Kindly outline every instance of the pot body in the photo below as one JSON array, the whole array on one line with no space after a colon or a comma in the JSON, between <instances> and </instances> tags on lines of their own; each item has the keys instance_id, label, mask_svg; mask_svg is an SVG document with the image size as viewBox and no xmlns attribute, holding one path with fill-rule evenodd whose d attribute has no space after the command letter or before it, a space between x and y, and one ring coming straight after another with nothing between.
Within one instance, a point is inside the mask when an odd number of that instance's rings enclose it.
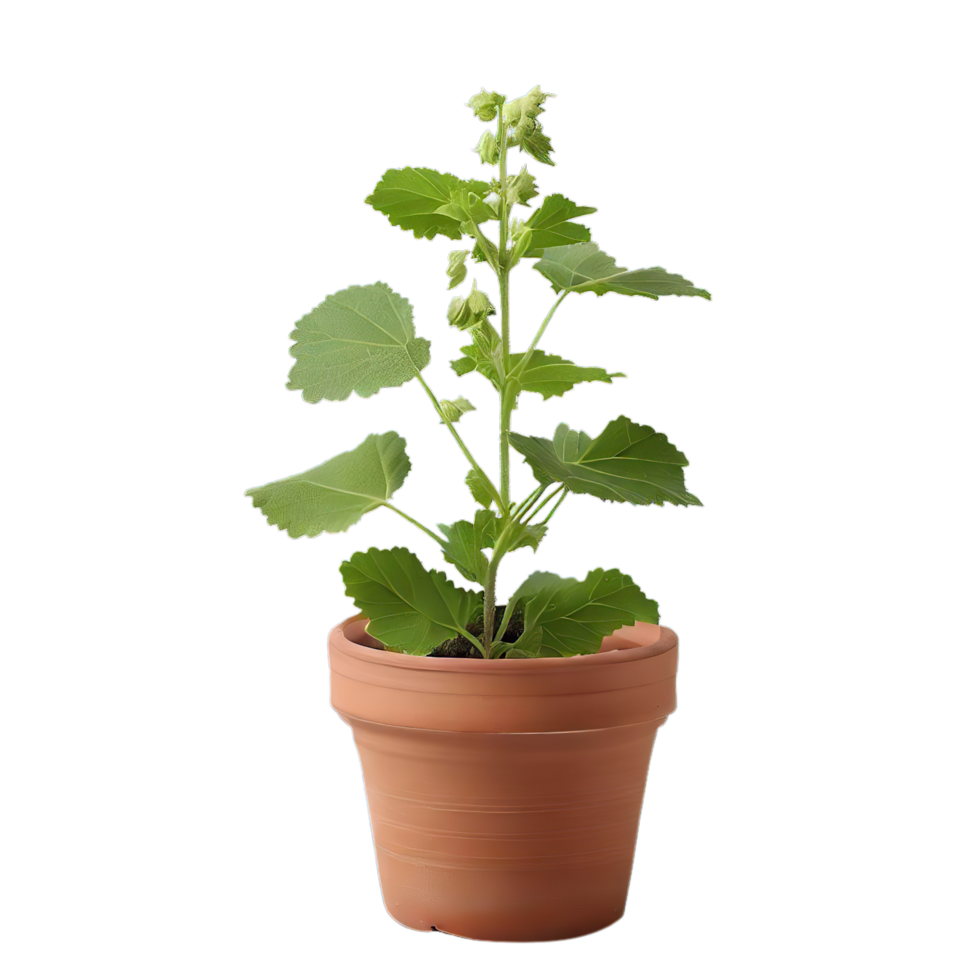
<instances>
[{"instance_id":1,"label":"pot body","mask_svg":"<svg viewBox=\"0 0 980 980\"><path fill-rule=\"evenodd\" d=\"M558 659L486 661L412 657L383 651L365 631L367 620L353 618L330 634L332 704L353 730L363 768L384 902L391 916L411 929L441 931L476 939L526 941L568 938L601 929L620 918L624 911L649 760L657 729L675 707L677 636L666 628L641 623L615 632L596 655Z\"/></svg>"}]
</instances>

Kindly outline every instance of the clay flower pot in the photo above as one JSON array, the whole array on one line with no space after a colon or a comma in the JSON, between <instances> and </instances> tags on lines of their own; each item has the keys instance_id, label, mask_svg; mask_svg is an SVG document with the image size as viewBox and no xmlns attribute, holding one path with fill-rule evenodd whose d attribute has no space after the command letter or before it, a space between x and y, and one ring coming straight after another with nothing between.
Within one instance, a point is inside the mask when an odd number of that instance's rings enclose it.
<instances>
[{"instance_id":1,"label":"clay flower pot","mask_svg":"<svg viewBox=\"0 0 980 980\"><path fill-rule=\"evenodd\" d=\"M352 728L363 767L380 879L387 911L400 923L416 930L436 930L474 939L522 941L563 939L590 933L617 921L624 911L648 766L656 731L676 705L677 636L670 629L642 623L619 630L604 641L600 653L569 658L490 661L417 657L387 652L364 631L368 620L352 617L330 633L331 704Z\"/></svg>"}]
</instances>

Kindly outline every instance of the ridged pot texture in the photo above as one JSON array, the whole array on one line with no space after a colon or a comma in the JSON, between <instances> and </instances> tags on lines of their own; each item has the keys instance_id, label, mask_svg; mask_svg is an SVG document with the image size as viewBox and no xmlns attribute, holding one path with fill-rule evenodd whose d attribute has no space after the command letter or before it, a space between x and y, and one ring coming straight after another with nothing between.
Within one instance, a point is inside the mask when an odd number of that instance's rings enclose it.
<instances>
[{"instance_id":1,"label":"ridged pot texture","mask_svg":"<svg viewBox=\"0 0 980 980\"><path fill-rule=\"evenodd\" d=\"M397 921L413 929L441 931L473 939L527 941L569 938L601 929L623 916L646 777L656 731L676 705L677 636L666 628L642 623L616 631L596 654L567 658L488 661L414 657L385 651L366 632L367 620L353 617L330 634L331 704L352 728L362 764L385 906Z\"/></svg>"}]
</instances>

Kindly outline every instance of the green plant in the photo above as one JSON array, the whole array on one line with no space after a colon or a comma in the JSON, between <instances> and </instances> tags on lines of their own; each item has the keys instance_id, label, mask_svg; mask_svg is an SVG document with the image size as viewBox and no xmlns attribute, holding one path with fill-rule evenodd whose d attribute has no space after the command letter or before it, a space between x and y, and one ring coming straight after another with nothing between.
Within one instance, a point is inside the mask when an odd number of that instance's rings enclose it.
<instances>
[{"instance_id":1,"label":"green plant","mask_svg":"<svg viewBox=\"0 0 980 980\"><path fill-rule=\"evenodd\" d=\"M558 307L572 292L650 297L711 295L659 267L627 271L591 242L590 230L573 220L596 210L551 193L529 215L517 216L539 192L525 165L517 174L508 174L508 150L516 149L550 166L552 147L540 120L547 94L537 88L510 103L497 93L483 91L468 102L478 119L496 124L481 137L477 150L483 163L497 168L492 181L466 180L424 168L388 170L366 202L417 238L473 239L470 249L449 252L449 289L465 280L467 257L492 269L499 286L499 330L489 321L498 311L474 282L467 296L455 296L448 309L449 324L467 334L461 357L451 363L458 376L478 371L497 391L500 406L499 481L493 482L456 429L462 415L475 408L467 399L439 400L421 375L430 358L430 342L415 335L410 303L382 282L340 290L298 321L292 336L295 361L287 388L301 390L305 401L344 400L354 391L363 398L416 379L445 427L471 466L465 480L480 508L472 519L439 526L439 535L395 507L389 500L410 471L404 440L394 432L368 436L361 445L303 473L247 491L270 522L295 536L344 531L370 510L387 506L426 533L465 578L483 587L479 592L455 586L442 571L429 570L405 548L359 552L340 566L347 593L370 620L369 632L392 650L418 655L460 648L487 658L565 656L595 652L606 634L637 620L658 622L658 607L623 572L596 569L582 581L536 571L516 590L498 619L495 579L503 556L522 547L538 548L552 518L569 493L587 493L605 500L641 504L700 505L684 486L685 456L662 434L621 416L607 425L596 439L560 424L552 440L511 432L511 418L521 392L559 397L580 383L623 377L597 367L583 368L538 347ZM558 296L526 350L511 353L509 275L520 262L531 259ZM511 499L510 448L524 456L539 484L523 501Z\"/></svg>"}]
</instances>

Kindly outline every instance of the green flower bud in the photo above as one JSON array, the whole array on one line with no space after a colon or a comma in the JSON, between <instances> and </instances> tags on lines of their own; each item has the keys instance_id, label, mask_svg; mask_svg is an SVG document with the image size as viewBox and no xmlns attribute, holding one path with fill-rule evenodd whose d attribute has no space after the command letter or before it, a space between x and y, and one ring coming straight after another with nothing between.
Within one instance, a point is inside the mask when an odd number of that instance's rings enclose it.
<instances>
[{"instance_id":1,"label":"green flower bud","mask_svg":"<svg viewBox=\"0 0 980 980\"><path fill-rule=\"evenodd\" d=\"M490 131L485 131L481 138L475 151L480 155L481 162L493 165L496 165L499 161L499 147L496 138Z\"/></svg>"},{"instance_id":2,"label":"green flower bud","mask_svg":"<svg viewBox=\"0 0 980 980\"><path fill-rule=\"evenodd\" d=\"M467 298L456 297L451 301L447 315L450 324L462 330L471 328L495 313L495 309L486 294L476 288L475 280L470 294Z\"/></svg>"},{"instance_id":3,"label":"green flower bud","mask_svg":"<svg viewBox=\"0 0 980 980\"><path fill-rule=\"evenodd\" d=\"M449 264L447 270L447 274L450 278L449 289L452 289L459 285L465 278L467 273L465 263L465 261L470 251L467 250L449 252Z\"/></svg>"},{"instance_id":4,"label":"green flower bud","mask_svg":"<svg viewBox=\"0 0 980 980\"><path fill-rule=\"evenodd\" d=\"M472 97L468 102L468 106L473 109L475 115L482 121L491 121L496 118L498 107L504 103L504 97L497 93L481 89L480 93Z\"/></svg>"},{"instance_id":5,"label":"green flower bud","mask_svg":"<svg viewBox=\"0 0 980 980\"><path fill-rule=\"evenodd\" d=\"M465 398L461 396L454 400L441 400L439 404L445 420L453 423L457 422L464 412L475 410L475 407Z\"/></svg>"}]
</instances>

